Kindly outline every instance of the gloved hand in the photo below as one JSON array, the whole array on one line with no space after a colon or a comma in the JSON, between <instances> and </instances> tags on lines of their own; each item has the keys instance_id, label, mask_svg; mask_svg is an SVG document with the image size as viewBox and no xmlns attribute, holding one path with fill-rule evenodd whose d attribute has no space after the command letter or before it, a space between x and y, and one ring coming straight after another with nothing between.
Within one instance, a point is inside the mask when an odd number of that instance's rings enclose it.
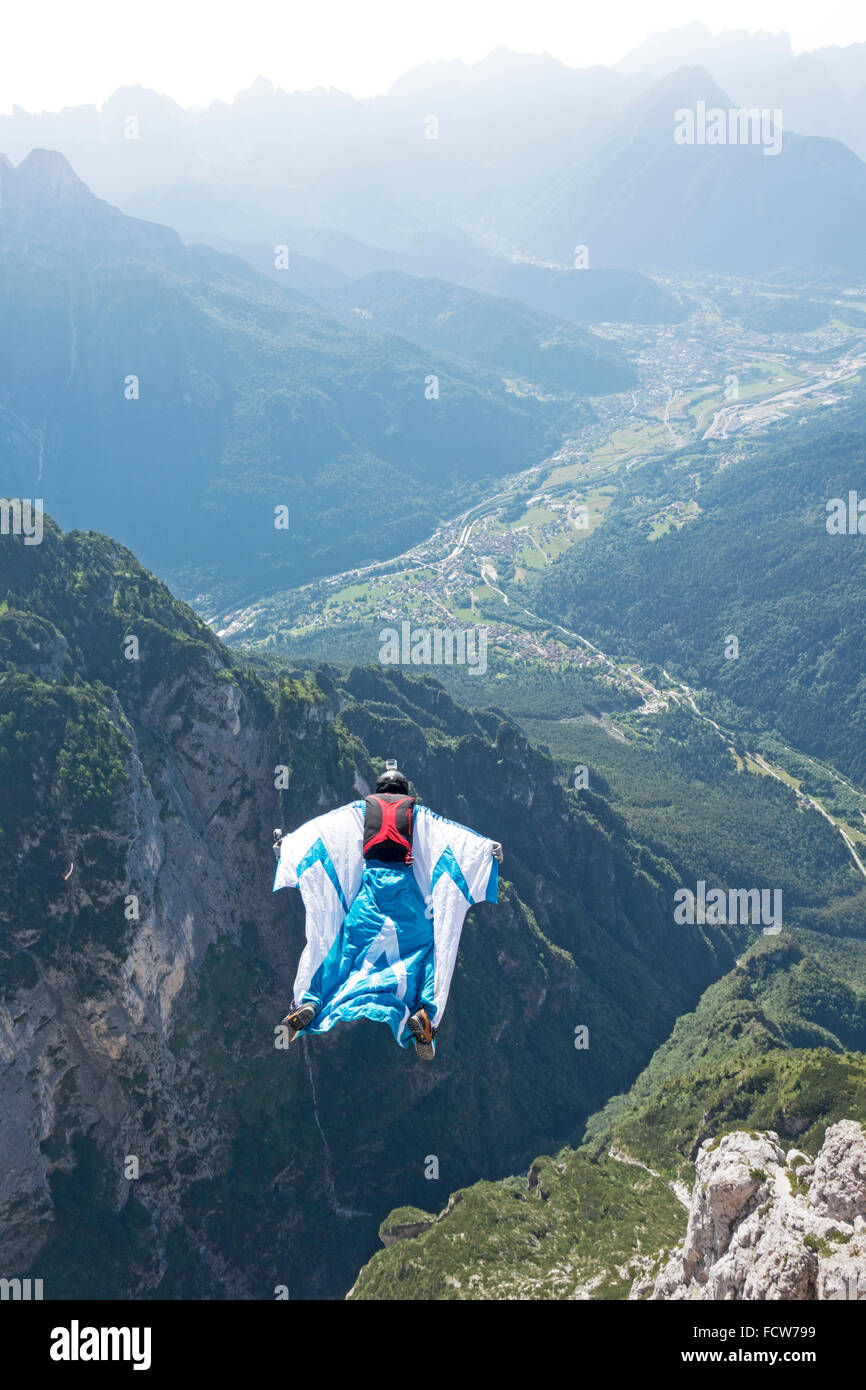
<instances>
[{"instance_id":1,"label":"gloved hand","mask_svg":"<svg viewBox=\"0 0 866 1390\"><path fill-rule=\"evenodd\" d=\"M503 852L502 845L498 842L493 842L492 853L494 858L501 863L503 859Z\"/></svg>"}]
</instances>

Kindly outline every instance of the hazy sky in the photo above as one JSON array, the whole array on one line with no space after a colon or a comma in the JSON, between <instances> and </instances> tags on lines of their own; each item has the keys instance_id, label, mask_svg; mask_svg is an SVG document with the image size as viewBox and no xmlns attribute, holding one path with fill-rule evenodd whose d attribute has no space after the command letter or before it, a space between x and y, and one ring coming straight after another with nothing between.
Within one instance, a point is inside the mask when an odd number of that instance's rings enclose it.
<instances>
[{"instance_id":1,"label":"hazy sky","mask_svg":"<svg viewBox=\"0 0 866 1390\"><path fill-rule=\"evenodd\" d=\"M727 0L722 4L701 0L604 0L600 5L572 0L372 0L230 0L8 0L0 9L0 110L9 111L14 103L33 111L103 101L117 86L141 84L172 96L184 105L204 104L216 96L229 99L261 74L289 90L320 85L340 87L362 97L384 91L399 74L423 61L460 57L473 62L501 44L522 52L548 52L572 66L614 62L653 31L701 20L714 32L739 28L788 31L796 51L866 40L866 12L850 0Z\"/></svg>"}]
</instances>

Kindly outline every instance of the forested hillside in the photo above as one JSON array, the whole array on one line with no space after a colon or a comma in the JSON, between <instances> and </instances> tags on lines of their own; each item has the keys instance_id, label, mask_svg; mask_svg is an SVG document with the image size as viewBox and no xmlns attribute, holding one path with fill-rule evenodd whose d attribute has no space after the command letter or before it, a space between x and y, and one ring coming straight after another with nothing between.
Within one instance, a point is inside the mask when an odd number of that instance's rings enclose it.
<instances>
[{"instance_id":1,"label":"forested hillside","mask_svg":"<svg viewBox=\"0 0 866 1390\"><path fill-rule=\"evenodd\" d=\"M687 1214L681 1203L694 1178L694 1161L702 1145L734 1131L772 1131L807 1158L819 1151L828 1126L842 1119L866 1120L866 950L861 943L830 947L822 938L797 935L761 939L726 977L707 991L695 1012L680 1019L670 1037L626 1096L617 1097L589 1122L582 1147L536 1158L526 1175L454 1192L445 1211L413 1212L413 1236L405 1236L406 1213L394 1212L381 1227L386 1245L362 1271L351 1296L362 1299L594 1298L646 1297L670 1250L685 1235ZM395 1223L402 1238L390 1239Z\"/></svg>"},{"instance_id":2,"label":"forested hillside","mask_svg":"<svg viewBox=\"0 0 866 1390\"><path fill-rule=\"evenodd\" d=\"M189 598L245 598L353 563L386 558L427 534L438 519L487 494L497 477L547 455L589 411L584 394L626 386L632 377L618 351L573 334L573 376L566 389L511 385L479 330L470 341L419 345L379 324L375 333L258 274L243 260L183 244L171 229L129 218L93 196L60 155L37 149L16 169L0 161L0 316L7 329L0 340L0 459L6 495L39 496L64 525L103 529L132 546ZM502 318L503 337L513 336L513 310L496 297L475 296L489 323Z\"/></svg>"},{"instance_id":3,"label":"forested hillside","mask_svg":"<svg viewBox=\"0 0 866 1390\"><path fill-rule=\"evenodd\" d=\"M293 1297L342 1294L373 1249L378 1223L395 1203L430 1203L426 1157L438 1156L438 1190L516 1170L539 1149L577 1138L583 1119L631 1080L708 983L729 968L749 930L675 926L670 918L675 877L667 863L629 838L601 796L578 804L506 715L462 710L434 681L368 670L254 673L240 662L124 548L97 534L62 534L48 521L41 546L10 536L0 545L0 805L7 888L0 911L0 1011L6 1055L0 1116L8 1162L0 1179L0 1204L9 1259L45 1279L49 1297L272 1297L275 1285L290 1282ZM468 921L435 1069L421 1071L382 1028L361 1022L283 1052L273 1046L302 942L302 911L290 894L272 895L271 831L357 797L389 754L409 768L418 794L438 811L495 835L506 845L501 904L476 908ZM288 1274L287 1251L315 1249L316 1257ZM589 1028L591 1052L575 1049L576 1028Z\"/></svg>"},{"instance_id":4,"label":"forested hillside","mask_svg":"<svg viewBox=\"0 0 866 1390\"><path fill-rule=\"evenodd\" d=\"M615 650L664 667L690 684L705 687L738 710L737 720L775 731L797 748L824 758L860 783L866 780L866 686L862 675L865 653L862 616L866 563L866 536L829 533L827 503L854 493L865 498L863 429L866 401L861 392L852 404L814 421L777 428L766 439L707 441L632 472L621 500L610 509L603 527L539 576L535 596L538 609ZM693 520L671 526L670 509L693 501L698 505ZM738 657L725 657L731 636L738 638Z\"/></svg>"}]
</instances>

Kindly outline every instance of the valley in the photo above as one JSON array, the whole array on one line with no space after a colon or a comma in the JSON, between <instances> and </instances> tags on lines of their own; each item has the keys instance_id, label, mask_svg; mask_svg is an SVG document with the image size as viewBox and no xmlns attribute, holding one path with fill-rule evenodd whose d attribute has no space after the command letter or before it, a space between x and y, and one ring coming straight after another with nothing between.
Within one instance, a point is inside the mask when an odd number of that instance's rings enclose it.
<instances>
[{"instance_id":1,"label":"valley","mask_svg":"<svg viewBox=\"0 0 866 1390\"><path fill-rule=\"evenodd\" d=\"M234 609L205 615L224 640L286 651L306 651L308 639L327 631L335 645L359 625L399 613L419 622L490 622L492 639L510 654L548 659L557 651L528 633L523 623L510 623L502 608L519 603L522 582L600 526L623 475L659 459L681 467L675 452L703 440L725 441L730 451L717 454L714 467L724 469L737 454L737 440L793 418L804 419L843 400L866 366L866 298L846 300L848 314L864 314L862 327L829 317L825 326L806 335L760 335L747 333L717 312L716 298L731 291L725 282L709 288L687 280L674 288L691 299L695 309L685 324L648 327L609 325L605 330L635 365L640 383L634 390L590 398L594 418L567 439L545 460L503 478L496 491L438 527L423 542L387 560L372 562ZM654 538L699 516L699 477L691 497L650 516ZM563 657L587 659L587 651L563 646Z\"/></svg>"},{"instance_id":2,"label":"valley","mask_svg":"<svg viewBox=\"0 0 866 1390\"><path fill-rule=\"evenodd\" d=\"M410 22L324 32L314 86L286 88L309 59L289 12L252 11L227 27L224 87L202 78L200 106L146 70L149 42L187 71L210 65L220 22L185 56L182 17L82 29L59 78L37 42L40 107L0 109L0 941L0 1297L32 1281L49 1300L164 1305L222 1303L228 1328L243 1304L319 1300L560 1300L604 1302L866 1298L866 377L866 43L835 44L833 26L813 16L822 47L800 52L798 36L686 27L640 41L646 16L624 18L608 57L572 68L527 12L538 50L468 58L447 15L418 18L417 67L380 79ZM358 835L363 797L386 786L418 801L381 809L381 836ZM681 118L740 109L729 140L698 139ZM116 44L129 28L136 85L118 87ZM396 865L360 863L400 823ZM339 87L355 46L362 87Z\"/></svg>"},{"instance_id":3,"label":"valley","mask_svg":"<svg viewBox=\"0 0 866 1390\"><path fill-rule=\"evenodd\" d=\"M425 542L386 562L374 562L210 619L222 639L278 657L370 662L380 659L380 627L408 621L414 629L487 628L490 670L483 681L443 665L432 670L465 699L485 698L505 705L537 740L556 748L562 776L586 747L586 720L579 717L588 700L610 711L603 719L604 737L645 747L672 708L704 724L745 774L774 779L789 792L796 811L816 810L839 836L858 876L866 879L866 794L826 760L808 756L777 733L771 743L744 711L707 712L707 695L641 652L611 653L590 637L539 612L531 581L562 554L594 534L627 481L640 496L640 471L652 464L688 477L685 493L656 511L645 501L636 522L653 540L691 524L701 515L702 472L689 472L689 448L710 448L710 470L721 473L742 458L741 441L834 409L859 385L866 360L866 329L832 317L841 303L856 316L858 299L831 294L826 304L827 323L806 335L750 335L721 315L717 304L733 294L754 296L760 289L690 280L669 287L696 306L685 324L609 330L637 367L640 384L632 391L592 400L595 419L542 463L503 480L502 489L438 527ZM571 706L551 718L540 717L511 687L531 682L533 669L578 674L585 684Z\"/></svg>"}]
</instances>

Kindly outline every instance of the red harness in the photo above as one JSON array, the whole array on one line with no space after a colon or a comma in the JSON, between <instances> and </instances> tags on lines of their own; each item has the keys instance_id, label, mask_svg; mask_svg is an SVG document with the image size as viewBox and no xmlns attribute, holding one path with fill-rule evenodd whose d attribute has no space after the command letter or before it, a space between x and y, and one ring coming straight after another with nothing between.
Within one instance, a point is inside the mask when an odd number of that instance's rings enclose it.
<instances>
[{"instance_id":1,"label":"red harness","mask_svg":"<svg viewBox=\"0 0 866 1390\"><path fill-rule=\"evenodd\" d=\"M365 815L363 849L364 858L392 862L412 863L412 835L415 798L398 794L373 794L365 798Z\"/></svg>"}]
</instances>

